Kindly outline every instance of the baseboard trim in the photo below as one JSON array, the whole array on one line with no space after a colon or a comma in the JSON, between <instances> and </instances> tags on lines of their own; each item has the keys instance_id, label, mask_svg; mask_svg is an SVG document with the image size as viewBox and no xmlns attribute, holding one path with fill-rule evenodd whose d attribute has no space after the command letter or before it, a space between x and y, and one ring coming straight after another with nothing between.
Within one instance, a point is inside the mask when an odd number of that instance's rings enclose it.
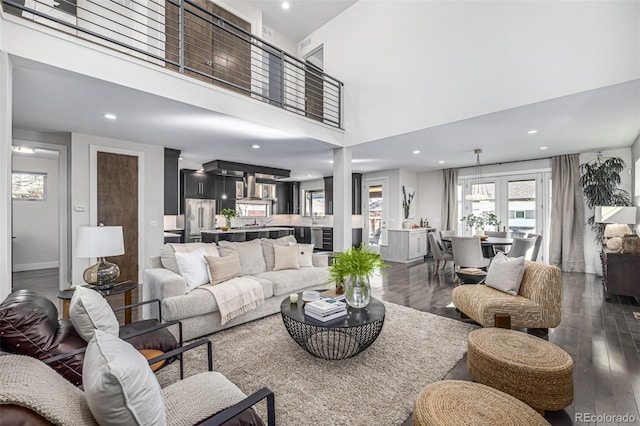
<instances>
[{"instance_id":1,"label":"baseboard trim","mask_svg":"<svg viewBox=\"0 0 640 426\"><path fill-rule=\"evenodd\" d=\"M24 264L13 264L13 272L19 272L35 270L55 268L59 267L59 261L53 261L49 262L43 262Z\"/></svg>"}]
</instances>

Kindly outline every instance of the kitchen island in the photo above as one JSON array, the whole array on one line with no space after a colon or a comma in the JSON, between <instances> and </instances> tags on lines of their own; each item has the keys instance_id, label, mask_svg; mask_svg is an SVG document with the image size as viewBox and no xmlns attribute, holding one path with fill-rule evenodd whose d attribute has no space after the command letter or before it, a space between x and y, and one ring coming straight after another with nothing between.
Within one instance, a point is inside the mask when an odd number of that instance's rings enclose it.
<instances>
[{"instance_id":1,"label":"kitchen island","mask_svg":"<svg viewBox=\"0 0 640 426\"><path fill-rule=\"evenodd\" d=\"M289 235L293 235L295 229L291 227L262 227L246 226L244 227L232 228L225 231L219 229L211 230L206 230L201 232L202 242L207 243L213 242L217 243L222 240L227 241L235 241L239 242L244 241L248 241L260 238L277 238Z\"/></svg>"}]
</instances>

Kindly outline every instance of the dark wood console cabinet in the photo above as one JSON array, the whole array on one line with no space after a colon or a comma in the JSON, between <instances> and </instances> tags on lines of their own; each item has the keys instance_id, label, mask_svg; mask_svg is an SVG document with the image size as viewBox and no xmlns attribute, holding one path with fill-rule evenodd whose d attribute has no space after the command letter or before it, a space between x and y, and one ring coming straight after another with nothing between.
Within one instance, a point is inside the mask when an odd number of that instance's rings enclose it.
<instances>
[{"instance_id":1,"label":"dark wood console cabinet","mask_svg":"<svg viewBox=\"0 0 640 426\"><path fill-rule=\"evenodd\" d=\"M607 293L617 295L630 296L640 298L640 254L607 253L603 253L603 284Z\"/></svg>"}]
</instances>

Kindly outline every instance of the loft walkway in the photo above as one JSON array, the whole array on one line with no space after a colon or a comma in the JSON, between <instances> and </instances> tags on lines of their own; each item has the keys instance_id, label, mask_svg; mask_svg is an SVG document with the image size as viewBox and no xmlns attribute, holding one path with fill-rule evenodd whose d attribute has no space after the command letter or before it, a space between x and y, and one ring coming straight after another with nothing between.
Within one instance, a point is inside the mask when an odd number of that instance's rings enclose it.
<instances>
[{"instance_id":1,"label":"loft walkway","mask_svg":"<svg viewBox=\"0 0 640 426\"><path fill-rule=\"evenodd\" d=\"M19 16L154 63L161 66L250 97L337 128L342 128L342 99L343 83L308 62L302 61L250 33L250 24L207 0L2 0L4 12Z\"/></svg>"}]
</instances>

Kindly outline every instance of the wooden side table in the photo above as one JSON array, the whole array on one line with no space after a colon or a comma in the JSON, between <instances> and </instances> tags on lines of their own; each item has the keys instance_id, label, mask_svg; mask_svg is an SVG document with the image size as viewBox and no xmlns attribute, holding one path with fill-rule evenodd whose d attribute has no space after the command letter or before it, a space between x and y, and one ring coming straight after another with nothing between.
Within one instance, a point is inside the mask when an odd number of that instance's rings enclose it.
<instances>
[{"instance_id":1,"label":"wooden side table","mask_svg":"<svg viewBox=\"0 0 640 426\"><path fill-rule=\"evenodd\" d=\"M636 297L640 299L640 283L637 278L640 276L640 254L634 254L612 253L605 252L603 255L603 283L608 294Z\"/></svg>"},{"instance_id":2,"label":"wooden side table","mask_svg":"<svg viewBox=\"0 0 640 426\"><path fill-rule=\"evenodd\" d=\"M137 288L138 288L139 284L132 281L126 281L121 283L116 284L110 289L99 290L95 289L97 291L105 298L113 295L124 294L124 301L125 305L132 305L132 291ZM70 301L74 293L74 289L70 289L68 290L60 291L57 297L63 301L63 319L69 319L69 315ZM130 308L125 310L124 319L125 324L131 323L132 319L132 313Z\"/></svg>"}]
</instances>

